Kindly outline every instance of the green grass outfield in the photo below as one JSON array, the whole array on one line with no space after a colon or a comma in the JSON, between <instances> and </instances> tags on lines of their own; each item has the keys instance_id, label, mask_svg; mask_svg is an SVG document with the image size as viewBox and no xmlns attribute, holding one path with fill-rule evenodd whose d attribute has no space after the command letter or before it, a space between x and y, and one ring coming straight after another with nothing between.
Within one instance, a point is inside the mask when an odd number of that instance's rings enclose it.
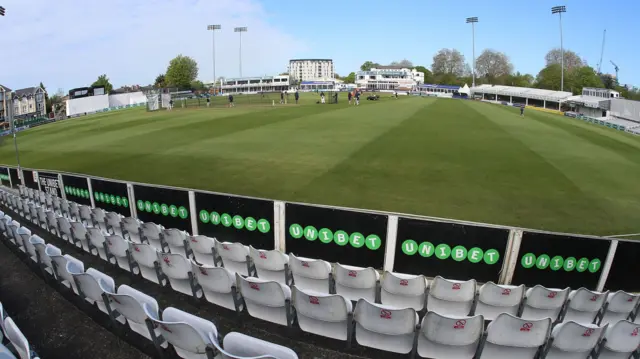
<instances>
[{"instance_id":1,"label":"green grass outfield","mask_svg":"<svg viewBox=\"0 0 640 359\"><path fill-rule=\"evenodd\" d=\"M300 105L250 106L231 108L191 108L149 113L141 109L101 114L38 127L18 134L22 165L27 167L53 169L145 182L180 186L277 199L393 211L568 232L600 234L638 233L640 229L640 138L610 129L555 115L528 110L522 119L517 109L469 101L426 98L383 98L380 102L362 101L360 106L347 106L344 92L338 105L316 105L317 95L304 94ZM0 163L16 164L12 141L7 138L0 149Z\"/></svg>"}]
</instances>

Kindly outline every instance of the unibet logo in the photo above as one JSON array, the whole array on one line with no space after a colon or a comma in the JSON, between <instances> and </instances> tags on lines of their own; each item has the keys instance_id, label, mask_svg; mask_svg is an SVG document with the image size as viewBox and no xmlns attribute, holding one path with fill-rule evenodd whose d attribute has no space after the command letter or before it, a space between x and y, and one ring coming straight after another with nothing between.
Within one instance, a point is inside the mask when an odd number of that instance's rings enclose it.
<instances>
[{"instance_id":1,"label":"unibet logo","mask_svg":"<svg viewBox=\"0 0 640 359\"><path fill-rule=\"evenodd\" d=\"M270 230L270 224L268 220L262 219L257 220L252 217L248 217L244 218L239 215L231 215L226 213L220 214L214 211L210 212L206 210L201 210L199 213L199 218L202 223L210 223L214 225L219 225L221 224L225 227L233 227L239 230L245 229L251 231L257 230L263 233L268 233Z\"/></svg>"},{"instance_id":2,"label":"unibet logo","mask_svg":"<svg viewBox=\"0 0 640 359\"><path fill-rule=\"evenodd\" d=\"M189 213L187 209L183 206L178 207L174 205L161 204L157 202L153 202L140 200L137 200L136 205L137 209L142 212L146 212L164 216L179 217L182 219L188 218Z\"/></svg>"},{"instance_id":3,"label":"unibet logo","mask_svg":"<svg viewBox=\"0 0 640 359\"><path fill-rule=\"evenodd\" d=\"M546 254L541 254L539 257L532 253L527 253L522 256L521 261L522 267L529 269L535 267L541 270L550 269L553 271L557 271L561 269L567 272L575 270L578 272L583 272L588 271L592 273L597 273L600 269L602 264L600 259L597 258L592 260L585 258L576 259L575 257L570 257L564 258L560 256L555 256L552 258Z\"/></svg>"},{"instance_id":4,"label":"unibet logo","mask_svg":"<svg viewBox=\"0 0 640 359\"><path fill-rule=\"evenodd\" d=\"M85 189L82 189L69 186L64 186L64 190L67 195L70 195L82 198L89 199L89 191Z\"/></svg>"},{"instance_id":5,"label":"unibet logo","mask_svg":"<svg viewBox=\"0 0 640 359\"><path fill-rule=\"evenodd\" d=\"M127 198L125 197L116 196L96 191L94 194L94 202L109 204L124 207L129 207L129 203ZM89 198L89 191L82 189L75 189L76 195L80 197ZM70 189L71 193L74 194L74 189Z\"/></svg>"},{"instance_id":6,"label":"unibet logo","mask_svg":"<svg viewBox=\"0 0 640 359\"><path fill-rule=\"evenodd\" d=\"M355 248L360 248L364 246L371 250L377 250L381 245L381 240L379 236L372 234L366 236L358 232L354 232L350 234L342 230L338 230L334 232L327 228L323 228L318 230L313 226L310 225L303 228L300 224L292 224L289 228L289 233L293 238L298 239L303 237L310 241L314 241L317 239L321 242L327 244L333 242L340 246L344 246L348 244Z\"/></svg>"},{"instance_id":7,"label":"unibet logo","mask_svg":"<svg viewBox=\"0 0 640 359\"><path fill-rule=\"evenodd\" d=\"M0 180L2 180L9 181L9 177L8 175L0 174Z\"/></svg>"},{"instance_id":8,"label":"unibet logo","mask_svg":"<svg viewBox=\"0 0 640 359\"><path fill-rule=\"evenodd\" d=\"M450 258L456 261L461 262L467 260L472 263L478 263L482 261L487 264L492 265L497 263L500 258L500 254L498 250L494 249L489 249L485 251L483 249L476 247L469 249L459 245L452 248L447 244L440 244L436 246L430 242L426 241L419 244L415 241L411 239L407 239L402 244L401 250L407 255L414 255L418 253L423 257L430 257L434 255L437 259L444 260Z\"/></svg>"}]
</instances>

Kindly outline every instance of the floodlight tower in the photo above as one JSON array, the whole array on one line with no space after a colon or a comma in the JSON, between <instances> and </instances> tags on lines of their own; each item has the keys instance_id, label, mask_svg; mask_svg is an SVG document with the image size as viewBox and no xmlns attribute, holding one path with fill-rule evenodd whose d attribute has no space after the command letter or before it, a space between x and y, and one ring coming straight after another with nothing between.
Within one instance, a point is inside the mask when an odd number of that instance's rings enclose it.
<instances>
[{"instance_id":1,"label":"floodlight tower","mask_svg":"<svg viewBox=\"0 0 640 359\"><path fill-rule=\"evenodd\" d=\"M221 29L221 25L207 25L207 30L212 32L212 38L213 58L213 83L214 93L215 95L216 81L216 67L215 46L215 30L219 30Z\"/></svg>"},{"instance_id":2,"label":"floodlight tower","mask_svg":"<svg viewBox=\"0 0 640 359\"><path fill-rule=\"evenodd\" d=\"M476 72L475 59L475 25L478 21L478 17L470 17L466 19L466 23L471 23L472 25L472 54L473 58L472 77L472 87L475 87L475 76Z\"/></svg>"},{"instance_id":3,"label":"floodlight tower","mask_svg":"<svg viewBox=\"0 0 640 359\"><path fill-rule=\"evenodd\" d=\"M242 76L242 34L243 32L247 32L248 28L246 27L236 27L233 31L239 33L240 46L239 47L239 72L241 78Z\"/></svg>"},{"instance_id":4,"label":"floodlight tower","mask_svg":"<svg viewBox=\"0 0 640 359\"><path fill-rule=\"evenodd\" d=\"M563 47L562 24L562 13L566 13L566 6L555 6L551 8L552 14L559 14L560 29L561 61L561 91L563 91L564 81L564 52Z\"/></svg>"}]
</instances>

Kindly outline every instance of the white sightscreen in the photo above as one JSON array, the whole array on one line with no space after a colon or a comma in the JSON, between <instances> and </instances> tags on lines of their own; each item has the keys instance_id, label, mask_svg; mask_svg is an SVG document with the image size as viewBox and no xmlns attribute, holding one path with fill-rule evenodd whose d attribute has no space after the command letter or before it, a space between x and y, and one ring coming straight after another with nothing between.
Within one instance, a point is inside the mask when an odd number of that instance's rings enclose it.
<instances>
[{"instance_id":1,"label":"white sightscreen","mask_svg":"<svg viewBox=\"0 0 640 359\"><path fill-rule=\"evenodd\" d=\"M66 108L67 116L95 112L109 107L109 95L102 95L100 96L92 96L81 98L67 100L66 104Z\"/></svg>"},{"instance_id":2,"label":"white sightscreen","mask_svg":"<svg viewBox=\"0 0 640 359\"><path fill-rule=\"evenodd\" d=\"M611 104L610 113L616 116L624 118L630 120L640 122L640 101L635 101L623 99L611 99Z\"/></svg>"},{"instance_id":3,"label":"white sightscreen","mask_svg":"<svg viewBox=\"0 0 640 359\"><path fill-rule=\"evenodd\" d=\"M141 92L135 92L131 93L128 93L112 95L109 96L109 107L123 106L136 104L141 103L146 103L147 99L145 95Z\"/></svg>"}]
</instances>

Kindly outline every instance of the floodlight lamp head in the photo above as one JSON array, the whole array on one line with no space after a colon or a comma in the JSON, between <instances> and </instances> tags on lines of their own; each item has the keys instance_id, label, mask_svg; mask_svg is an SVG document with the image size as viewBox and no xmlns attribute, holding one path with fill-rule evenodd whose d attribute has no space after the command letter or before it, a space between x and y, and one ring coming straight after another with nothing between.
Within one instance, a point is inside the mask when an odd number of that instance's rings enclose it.
<instances>
[{"instance_id":1,"label":"floodlight lamp head","mask_svg":"<svg viewBox=\"0 0 640 359\"><path fill-rule=\"evenodd\" d=\"M567 12L566 11L566 6L554 6L556 7L552 7L552 14L561 13Z\"/></svg>"},{"instance_id":2,"label":"floodlight lamp head","mask_svg":"<svg viewBox=\"0 0 640 359\"><path fill-rule=\"evenodd\" d=\"M477 23L478 21L478 17L470 17L466 19L466 23Z\"/></svg>"},{"instance_id":3,"label":"floodlight lamp head","mask_svg":"<svg viewBox=\"0 0 640 359\"><path fill-rule=\"evenodd\" d=\"M234 32L245 32L247 31L247 27L236 27L235 29L234 27Z\"/></svg>"},{"instance_id":4,"label":"floodlight lamp head","mask_svg":"<svg viewBox=\"0 0 640 359\"><path fill-rule=\"evenodd\" d=\"M221 29L221 25L208 25L207 28L207 30L217 30Z\"/></svg>"}]
</instances>

